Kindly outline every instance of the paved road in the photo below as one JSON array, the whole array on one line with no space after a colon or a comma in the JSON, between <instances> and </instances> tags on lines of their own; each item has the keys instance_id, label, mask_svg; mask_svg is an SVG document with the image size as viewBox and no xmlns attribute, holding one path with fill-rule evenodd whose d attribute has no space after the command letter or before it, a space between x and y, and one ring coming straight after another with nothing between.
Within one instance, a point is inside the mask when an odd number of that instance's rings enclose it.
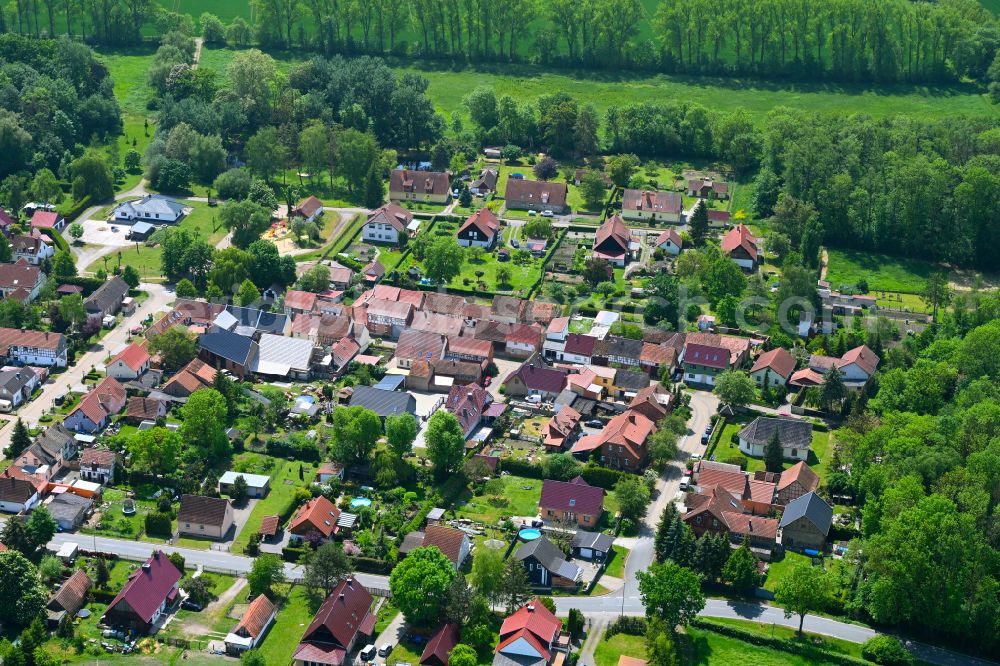
<instances>
[{"instance_id":1,"label":"paved road","mask_svg":"<svg viewBox=\"0 0 1000 666\"><path fill-rule=\"evenodd\" d=\"M125 318L110 332L87 352L77 357L76 361L69 369L57 375L44 385L42 393L36 398L19 409L16 416L22 418L29 427L37 425L39 418L51 408L55 397L67 393L71 387L82 383L83 376L92 366L97 367L102 366L109 355L118 351L125 345L129 330L139 324L146 316L160 311L175 298L173 292L158 284L141 283L139 288L151 294L131 316ZM0 451L9 445L13 428L8 426L0 430Z\"/></svg>"}]
</instances>

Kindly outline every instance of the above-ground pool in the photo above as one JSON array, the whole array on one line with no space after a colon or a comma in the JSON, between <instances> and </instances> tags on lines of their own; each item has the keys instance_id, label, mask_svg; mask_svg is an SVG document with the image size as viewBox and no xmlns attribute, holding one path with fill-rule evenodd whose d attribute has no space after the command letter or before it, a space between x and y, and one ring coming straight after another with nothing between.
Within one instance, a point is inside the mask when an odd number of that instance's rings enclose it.
<instances>
[{"instance_id":1,"label":"above-ground pool","mask_svg":"<svg viewBox=\"0 0 1000 666\"><path fill-rule=\"evenodd\" d=\"M350 504L352 508L365 507L370 507L372 504L372 499L359 497L352 500Z\"/></svg>"},{"instance_id":2,"label":"above-ground pool","mask_svg":"<svg viewBox=\"0 0 1000 666\"><path fill-rule=\"evenodd\" d=\"M527 529L522 529L518 532L518 536L522 539L526 541L531 541L537 539L541 537L541 532L539 529L531 528L525 528Z\"/></svg>"}]
</instances>

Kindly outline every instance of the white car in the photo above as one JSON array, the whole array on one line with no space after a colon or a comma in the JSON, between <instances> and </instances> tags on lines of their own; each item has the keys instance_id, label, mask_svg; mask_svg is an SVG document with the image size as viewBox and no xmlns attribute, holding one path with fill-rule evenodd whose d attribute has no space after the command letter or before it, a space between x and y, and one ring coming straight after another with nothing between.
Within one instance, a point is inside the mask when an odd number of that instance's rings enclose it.
<instances>
[{"instance_id":1,"label":"white car","mask_svg":"<svg viewBox=\"0 0 1000 666\"><path fill-rule=\"evenodd\" d=\"M546 210L546 211L541 212L541 216L546 217L552 217L555 215L550 211Z\"/></svg>"},{"instance_id":2,"label":"white car","mask_svg":"<svg viewBox=\"0 0 1000 666\"><path fill-rule=\"evenodd\" d=\"M683 477L680 482L679 486L680 490L684 491L688 490L690 477Z\"/></svg>"},{"instance_id":3,"label":"white car","mask_svg":"<svg viewBox=\"0 0 1000 666\"><path fill-rule=\"evenodd\" d=\"M364 662L370 661L374 659L376 655L376 648L374 644L369 644L362 649L359 654L359 659Z\"/></svg>"},{"instance_id":4,"label":"white car","mask_svg":"<svg viewBox=\"0 0 1000 666\"><path fill-rule=\"evenodd\" d=\"M525 401L529 403L536 404L536 405L542 403L542 396L540 395L535 394L526 396Z\"/></svg>"},{"instance_id":5,"label":"white car","mask_svg":"<svg viewBox=\"0 0 1000 666\"><path fill-rule=\"evenodd\" d=\"M378 655L382 657L387 657L392 651L393 647L391 643L386 643L379 647L378 651Z\"/></svg>"}]
</instances>

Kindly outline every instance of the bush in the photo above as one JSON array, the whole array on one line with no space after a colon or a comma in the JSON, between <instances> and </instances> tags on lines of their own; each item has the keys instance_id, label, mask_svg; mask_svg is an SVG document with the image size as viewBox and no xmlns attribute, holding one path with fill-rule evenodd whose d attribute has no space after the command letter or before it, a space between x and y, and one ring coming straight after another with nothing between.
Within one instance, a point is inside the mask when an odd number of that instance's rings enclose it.
<instances>
[{"instance_id":1,"label":"bush","mask_svg":"<svg viewBox=\"0 0 1000 666\"><path fill-rule=\"evenodd\" d=\"M597 466L592 464L589 464L583 468L580 474L587 483L593 486L597 486L608 490L612 490L619 480L624 477L626 473L611 469Z\"/></svg>"},{"instance_id":2,"label":"bush","mask_svg":"<svg viewBox=\"0 0 1000 666\"><path fill-rule=\"evenodd\" d=\"M644 636L647 630L647 623L645 618L641 616L619 616L608 628L606 634L606 640L617 634L623 634L637 636Z\"/></svg>"},{"instance_id":3,"label":"bush","mask_svg":"<svg viewBox=\"0 0 1000 666\"><path fill-rule=\"evenodd\" d=\"M170 514L161 512L150 512L145 517L145 530L147 534L154 535L169 536L173 533L172 526L172 520Z\"/></svg>"},{"instance_id":4,"label":"bush","mask_svg":"<svg viewBox=\"0 0 1000 666\"><path fill-rule=\"evenodd\" d=\"M862 656L870 661L887 666L907 666L913 663L912 655L908 652L897 638L885 635L879 635L873 637L865 642L862 647Z\"/></svg>"},{"instance_id":5,"label":"bush","mask_svg":"<svg viewBox=\"0 0 1000 666\"><path fill-rule=\"evenodd\" d=\"M91 198L89 194L72 204L66 203L58 207L59 213L65 218L67 222L71 222L77 218L85 210L90 206Z\"/></svg>"}]
</instances>

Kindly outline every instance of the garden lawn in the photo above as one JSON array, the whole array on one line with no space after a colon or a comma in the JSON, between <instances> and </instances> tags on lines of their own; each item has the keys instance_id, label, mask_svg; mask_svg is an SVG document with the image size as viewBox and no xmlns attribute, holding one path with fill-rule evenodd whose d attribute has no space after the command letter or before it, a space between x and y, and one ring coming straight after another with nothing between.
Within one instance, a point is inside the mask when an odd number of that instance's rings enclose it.
<instances>
[{"instance_id":1,"label":"garden lawn","mask_svg":"<svg viewBox=\"0 0 1000 666\"><path fill-rule=\"evenodd\" d=\"M447 288L468 291L476 291L476 281L480 279L486 283L488 292L507 293L526 291L541 278L543 267L543 259L533 258L530 263L520 264L514 261L498 262L495 253L483 253L481 261L474 263L467 259L462 268L462 272L448 283ZM411 253L402 263L398 270L405 271L416 264L424 275L424 268ZM507 267L511 275L509 284L499 285L497 279L497 269L501 266ZM481 278L475 274L479 272L483 273ZM464 284L466 279L470 280L470 284Z\"/></svg>"},{"instance_id":2,"label":"garden lawn","mask_svg":"<svg viewBox=\"0 0 1000 666\"><path fill-rule=\"evenodd\" d=\"M391 599L385 599L379 608L376 617L376 623L374 631L374 636L379 636L395 618L401 612L393 603Z\"/></svg>"},{"instance_id":3,"label":"garden lawn","mask_svg":"<svg viewBox=\"0 0 1000 666\"><path fill-rule=\"evenodd\" d=\"M751 645L742 641L701 629L687 628L691 650L691 658L687 663L696 666L734 666L738 665L769 666L815 666L832 662L820 662L800 656L770 648Z\"/></svg>"},{"instance_id":4,"label":"garden lawn","mask_svg":"<svg viewBox=\"0 0 1000 666\"><path fill-rule=\"evenodd\" d=\"M802 564L810 564L812 559L808 556L792 551L786 550L781 560L773 560L769 563L767 576L763 587L774 592L781 580L788 576L792 569Z\"/></svg>"},{"instance_id":5,"label":"garden lawn","mask_svg":"<svg viewBox=\"0 0 1000 666\"><path fill-rule=\"evenodd\" d=\"M285 601L280 607L276 620L259 648L266 664L289 664L301 637L312 620L313 614L305 587L297 585L292 587Z\"/></svg>"},{"instance_id":6,"label":"garden lawn","mask_svg":"<svg viewBox=\"0 0 1000 666\"><path fill-rule=\"evenodd\" d=\"M702 618L708 622L720 625L734 627L762 635L793 640L797 639L797 631L789 627L729 618ZM804 637L811 647L822 649L831 652L835 652L861 659L861 644L842 640L826 636L805 632Z\"/></svg>"},{"instance_id":7,"label":"garden lawn","mask_svg":"<svg viewBox=\"0 0 1000 666\"><path fill-rule=\"evenodd\" d=\"M629 554L630 550L622 546L613 545L614 555L605 570L605 575L617 578L624 578L625 562Z\"/></svg>"},{"instance_id":8,"label":"garden lawn","mask_svg":"<svg viewBox=\"0 0 1000 666\"><path fill-rule=\"evenodd\" d=\"M727 422L713 454L715 461L725 462L734 457L742 457L747 459L746 471L752 472L765 470L765 464L763 458L750 457L739 450L738 444L734 439L737 434L752 418L744 416L735 421ZM806 463L819 475L822 484L829 474L828 463L833 450L829 445L830 432L820 431L814 428L813 432L810 453ZM784 464L785 469L792 466L794 462L785 459Z\"/></svg>"},{"instance_id":9,"label":"garden lawn","mask_svg":"<svg viewBox=\"0 0 1000 666\"><path fill-rule=\"evenodd\" d=\"M264 516L277 515L284 517L291 511L296 487L307 487L315 472L315 466L308 463L302 463L304 479L300 481L298 471L300 463L287 461L282 459L270 459L277 461L275 468L260 472L253 472L249 469L241 470L250 473L263 473L271 476L271 489L266 497L258 501L244 527L235 540L231 549L235 553L242 553L249 540L250 536L258 531ZM246 454L247 458L253 454Z\"/></svg>"},{"instance_id":10,"label":"garden lawn","mask_svg":"<svg viewBox=\"0 0 1000 666\"><path fill-rule=\"evenodd\" d=\"M502 517L523 516L534 516L538 514L538 504L540 497L542 481L511 475L500 478L504 485L504 491L501 496L506 502L506 506L498 507L490 504L486 495L472 496L469 490L464 491L455 507L457 516L470 519L491 525L498 523Z\"/></svg>"},{"instance_id":11,"label":"garden lawn","mask_svg":"<svg viewBox=\"0 0 1000 666\"><path fill-rule=\"evenodd\" d=\"M646 659L646 642L644 637L624 634L616 634L610 638L603 637L596 647L594 652L595 666L617 666L619 657L624 655L642 659Z\"/></svg>"},{"instance_id":12,"label":"garden lawn","mask_svg":"<svg viewBox=\"0 0 1000 666\"><path fill-rule=\"evenodd\" d=\"M923 291L927 278L935 269L934 265L926 261L899 258L875 253L849 250L828 249L828 264L827 279L835 290L844 287L852 288L861 280L867 281L870 293L881 291L901 292L907 294L918 294Z\"/></svg>"}]
</instances>

